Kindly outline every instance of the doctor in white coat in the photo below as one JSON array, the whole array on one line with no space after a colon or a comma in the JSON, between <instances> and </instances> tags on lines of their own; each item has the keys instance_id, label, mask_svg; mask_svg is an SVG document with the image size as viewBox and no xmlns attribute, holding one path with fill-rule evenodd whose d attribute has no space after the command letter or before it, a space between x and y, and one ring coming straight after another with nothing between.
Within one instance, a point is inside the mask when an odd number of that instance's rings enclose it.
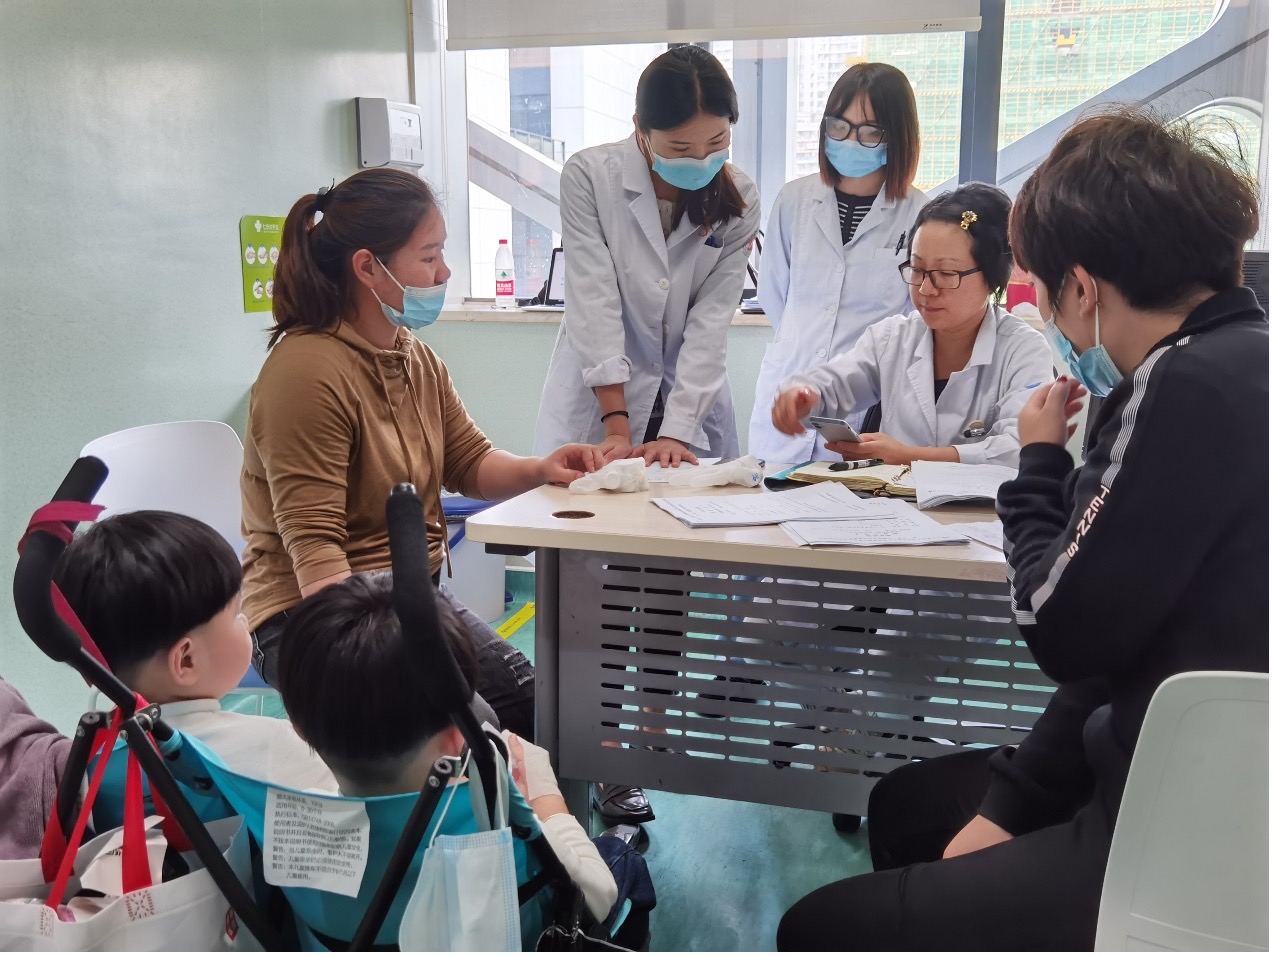
<instances>
[{"instance_id":1,"label":"doctor in white coat","mask_svg":"<svg viewBox=\"0 0 1274 956\"><path fill-rule=\"evenodd\" d=\"M634 135L622 142L580 150L563 167L561 190L562 233L567 265L564 315L542 395L534 448L557 448L564 434L604 447L606 461L635 454L667 464L696 461L696 455L737 456L739 444L726 371L726 337L741 296L748 253L759 223L759 197L751 180L726 162L732 125L738 118L737 96L727 73L711 53L686 45L665 52L647 67L638 83Z\"/></svg>"},{"instance_id":2,"label":"doctor in white coat","mask_svg":"<svg viewBox=\"0 0 1274 956\"><path fill-rule=\"evenodd\" d=\"M760 268L758 299L775 330L774 341L767 346L757 385L748 438L748 452L768 461L798 463L813 459L838 457L814 440L814 433L784 435L773 426L769 412L779 385L789 377L850 349L872 324L909 309L908 289L896 270L906 259L905 239L927 197L912 186L919 160L920 140L914 93L904 73L885 63L856 64L843 74L830 92L819 139L820 172L788 183L778 196L770 216Z\"/></svg>"},{"instance_id":3,"label":"doctor in white coat","mask_svg":"<svg viewBox=\"0 0 1274 956\"><path fill-rule=\"evenodd\" d=\"M909 261L901 270L917 309L908 315L896 315L871 327L852 349L828 362L785 380L771 411L774 426L786 435L803 431L801 419L810 414L844 417L882 403L880 432L861 434L862 443L830 442L828 448L847 459L879 459L888 464L909 464L916 460L1017 465L1020 446L1016 417L1036 386L1053 380L1052 352L1041 334L988 300L1002 293L1013 266L1006 232L1011 201L1001 190L975 182L938 197L922 210L908 248Z\"/></svg>"}]
</instances>

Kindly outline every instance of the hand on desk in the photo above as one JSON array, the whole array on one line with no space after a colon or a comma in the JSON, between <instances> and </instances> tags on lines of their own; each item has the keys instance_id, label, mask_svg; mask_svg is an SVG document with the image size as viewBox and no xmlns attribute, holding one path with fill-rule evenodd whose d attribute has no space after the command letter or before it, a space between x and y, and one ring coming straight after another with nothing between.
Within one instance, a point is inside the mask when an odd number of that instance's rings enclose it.
<instances>
[{"instance_id":1,"label":"hand on desk","mask_svg":"<svg viewBox=\"0 0 1274 956\"><path fill-rule=\"evenodd\" d=\"M608 464L612 461L630 457L633 451L630 435L622 434L608 434L595 448L602 454L602 464Z\"/></svg>"},{"instance_id":2,"label":"hand on desk","mask_svg":"<svg viewBox=\"0 0 1274 956\"><path fill-rule=\"evenodd\" d=\"M951 840L942 857L946 859L974 852L1013 839L1011 834L985 817L977 815Z\"/></svg>"},{"instance_id":3,"label":"hand on desk","mask_svg":"<svg viewBox=\"0 0 1274 956\"><path fill-rule=\"evenodd\" d=\"M585 474L598 470L604 463L604 454L598 446L579 444L569 444L560 447L541 459L539 465L539 476L542 483L566 485Z\"/></svg>"},{"instance_id":4,"label":"hand on desk","mask_svg":"<svg viewBox=\"0 0 1274 956\"><path fill-rule=\"evenodd\" d=\"M683 462L690 464L698 464L698 459L689 449L687 445L676 439L661 437L655 441L646 443L632 450L631 457L643 457L647 465L658 463L665 467L676 467Z\"/></svg>"},{"instance_id":5,"label":"hand on desk","mask_svg":"<svg viewBox=\"0 0 1274 956\"><path fill-rule=\"evenodd\" d=\"M1053 382L1039 386L1018 414L1018 426L1020 442L1023 447L1036 443L1048 443L1064 446L1077 429L1077 424L1070 421L1081 411L1086 390L1077 380L1064 375Z\"/></svg>"}]
</instances>

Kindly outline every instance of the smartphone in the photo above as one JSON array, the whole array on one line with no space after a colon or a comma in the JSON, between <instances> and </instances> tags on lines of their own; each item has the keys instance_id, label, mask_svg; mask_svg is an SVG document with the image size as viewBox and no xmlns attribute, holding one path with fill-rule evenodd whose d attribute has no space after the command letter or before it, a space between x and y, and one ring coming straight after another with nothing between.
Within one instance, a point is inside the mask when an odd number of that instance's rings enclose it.
<instances>
[{"instance_id":1,"label":"smartphone","mask_svg":"<svg viewBox=\"0 0 1274 956\"><path fill-rule=\"evenodd\" d=\"M816 416L811 416L809 420L812 427L816 429L825 441L836 441L861 442L860 435L845 421L840 419Z\"/></svg>"}]
</instances>

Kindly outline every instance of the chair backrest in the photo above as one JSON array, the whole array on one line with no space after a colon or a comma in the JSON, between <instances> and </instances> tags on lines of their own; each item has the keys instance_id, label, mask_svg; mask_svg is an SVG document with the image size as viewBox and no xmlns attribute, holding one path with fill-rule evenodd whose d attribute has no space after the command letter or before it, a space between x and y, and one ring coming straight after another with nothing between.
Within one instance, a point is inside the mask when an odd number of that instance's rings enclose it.
<instances>
[{"instance_id":1,"label":"chair backrest","mask_svg":"<svg viewBox=\"0 0 1274 956\"><path fill-rule=\"evenodd\" d=\"M365 825L361 874L354 879L357 896L293 883L282 888L295 918L303 949L321 949L320 935L340 940L351 939L369 904L417 800L417 794L384 797L354 798L297 791L232 771L201 741L185 734L183 748L192 748L180 762L173 764L177 778L192 769L210 778L214 790L239 815L257 844L268 854L275 849L272 832L281 827L290 828L294 839L305 840L304 831L311 828L317 841L331 840L331 828ZM526 841L542 832L535 815L516 787L510 784L510 823L527 835L514 840L514 855L519 884L525 884L542 869ZM405 907L419 876L431 824L414 857L376 940L378 946L396 945ZM477 832L467 781L461 783L451 801L444 796L437 812L444 815L438 832L449 836ZM545 924L544 897L541 893L520 908L524 939L537 939Z\"/></svg>"},{"instance_id":2,"label":"chair backrest","mask_svg":"<svg viewBox=\"0 0 1274 956\"><path fill-rule=\"evenodd\" d=\"M110 472L95 501L105 506L104 515L146 509L166 510L200 519L215 528L241 556L245 546L241 531L240 477L243 458L242 444L233 429L224 423L212 421L180 421L134 427L103 436L86 445L80 456L94 455L106 464Z\"/></svg>"},{"instance_id":3,"label":"chair backrest","mask_svg":"<svg viewBox=\"0 0 1274 956\"><path fill-rule=\"evenodd\" d=\"M1128 950L1268 950L1269 885L1268 718L1268 674L1233 672L1195 672L1173 676L1162 684L1151 701L1134 754L1113 837L1101 899L1095 947L1097 951Z\"/></svg>"}]
</instances>

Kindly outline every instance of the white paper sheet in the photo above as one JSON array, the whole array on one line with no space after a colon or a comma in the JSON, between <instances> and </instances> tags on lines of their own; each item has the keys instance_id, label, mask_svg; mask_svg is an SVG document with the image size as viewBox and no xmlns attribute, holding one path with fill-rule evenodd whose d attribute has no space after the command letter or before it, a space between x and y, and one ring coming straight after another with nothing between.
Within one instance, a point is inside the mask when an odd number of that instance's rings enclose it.
<instances>
[{"instance_id":1,"label":"white paper sheet","mask_svg":"<svg viewBox=\"0 0 1274 956\"><path fill-rule=\"evenodd\" d=\"M777 493L719 495L698 497L652 498L651 502L692 528L715 527L748 527L795 521L841 520L890 516L894 513L886 506L894 503L883 499L863 499L839 484L826 482L803 488Z\"/></svg>"},{"instance_id":2,"label":"white paper sheet","mask_svg":"<svg viewBox=\"0 0 1274 956\"><path fill-rule=\"evenodd\" d=\"M1004 552L1004 536L1002 523L997 520L990 521L950 524L946 525L947 528L963 534L969 538Z\"/></svg>"},{"instance_id":3,"label":"white paper sheet","mask_svg":"<svg viewBox=\"0 0 1274 956\"><path fill-rule=\"evenodd\" d=\"M785 522L780 527L798 544L817 546L843 546L864 547L968 543L966 536L920 513L905 502L888 499L876 499L888 508L879 515L856 520L837 520L810 522Z\"/></svg>"},{"instance_id":4,"label":"white paper sheet","mask_svg":"<svg viewBox=\"0 0 1274 956\"><path fill-rule=\"evenodd\" d=\"M700 457L698 466L682 462L676 469L666 468L657 462L646 467L646 477L650 484L668 483L669 475L674 472L680 473L687 470L693 471L700 467L711 465L719 462L721 458L711 457Z\"/></svg>"},{"instance_id":5,"label":"white paper sheet","mask_svg":"<svg viewBox=\"0 0 1274 956\"><path fill-rule=\"evenodd\" d=\"M922 509L956 501L984 499L994 500L1001 484L1016 477L1017 469L991 464L976 465L946 462L915 461L912 468L917 490L917 506Z\"/></svg>"},{"instance_id":6,"label":"white paper sheet","mask_svg":"<svg viewBox=\"0 0 1274 956\"><path fill-rule=\"evenodd\" d=\"M359 893L369 853L370 823L364 803L301 795L270 787L267 792L263 860L265 882L275 886L303 886L354 898Z\"/></svg>"}]
</instances>

